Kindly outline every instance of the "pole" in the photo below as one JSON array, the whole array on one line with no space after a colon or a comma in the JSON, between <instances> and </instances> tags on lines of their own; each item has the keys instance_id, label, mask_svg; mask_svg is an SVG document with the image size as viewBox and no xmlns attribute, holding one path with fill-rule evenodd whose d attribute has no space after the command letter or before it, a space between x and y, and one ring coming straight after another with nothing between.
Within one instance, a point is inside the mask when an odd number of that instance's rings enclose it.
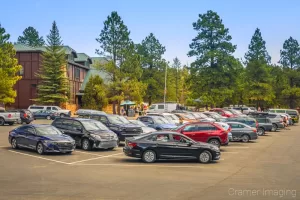
<instances>
[{"instance_id":1,"label":"pole","mask_svg":"<svg viewBox=\"0 0 300 200\"><path fill-rule=\"evenodd\" d=\"M166 99L167 85L167 65L166 63L165 74L165 82L164 95L164 108L166 103Z\"/></svg>"}]
</instances>

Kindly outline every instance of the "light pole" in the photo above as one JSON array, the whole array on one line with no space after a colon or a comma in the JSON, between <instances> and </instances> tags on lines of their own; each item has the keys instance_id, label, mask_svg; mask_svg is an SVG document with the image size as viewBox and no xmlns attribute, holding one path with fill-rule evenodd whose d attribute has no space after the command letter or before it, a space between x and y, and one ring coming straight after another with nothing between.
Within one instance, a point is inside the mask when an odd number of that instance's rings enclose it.
<instances>
[{"instance_id":1,"label":"light pole","mask_svg":"<svg viewBox=\"0 0 300 200\"><path fill-rule=\"evenodd\" d=\"M165 81L164 94L164 106L165 108L166 100L167 86L167 65L166 63L165 72Z\"/></svg>"}]
</instances>

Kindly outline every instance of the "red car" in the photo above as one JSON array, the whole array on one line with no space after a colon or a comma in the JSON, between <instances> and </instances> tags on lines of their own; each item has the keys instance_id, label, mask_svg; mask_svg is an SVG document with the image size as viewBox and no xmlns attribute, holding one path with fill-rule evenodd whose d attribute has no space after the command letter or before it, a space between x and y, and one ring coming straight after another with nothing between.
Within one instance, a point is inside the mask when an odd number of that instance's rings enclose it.
<instances>
[{"instance_id":1,"label":"red car","mask_svg":"<svg viewBox=\"0 0 300 200\"><path fill-rule=\"evenodd\" d=\"M228 138L228 131L224 130L221 125L218 124L213 122L197 122L193 123L188 123L181 126L176 130L175 131L183 134L191 138L196 141L200 142L204 142L208 143L213 144L219 147L221 145L227 145L229 141Z\"/></svg>"},{"instance_id":2,"label":"red car","mask_svg":"<svg viewBox=\"0 0 300 200\"><path fill-rule=\"evenodd\" d=\"M221 116L228 117L233 117L234 115L234 114L226 110L219 108L213 108L215 109L211 109L210 112L215 112L221 115Z\"/></svg>"}]
</instances>

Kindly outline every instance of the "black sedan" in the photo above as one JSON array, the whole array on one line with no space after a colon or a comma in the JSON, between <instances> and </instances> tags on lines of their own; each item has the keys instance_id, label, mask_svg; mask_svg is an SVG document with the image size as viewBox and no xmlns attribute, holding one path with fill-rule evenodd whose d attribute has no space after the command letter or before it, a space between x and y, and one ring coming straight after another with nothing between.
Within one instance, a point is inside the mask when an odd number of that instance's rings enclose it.
<instances>
[{"instance_id":1,"label":"black sedan","mask_svg":"<svg viewBox=\"0 0 300 200\"><path fill-rule=\"evenodd\" d=\"M11 145L13 149L22 148L27 148L35 150L40 154L43 154L47 152L52 152L71 153L75 148L75 141L70 136L62 134L58 129L53 126L49 125L40 125L34 124L36 125L24 125L17 128L9 132L8 140Z\"/></svg>"},{"instance_id":2,"label":"black sedan","mask_svg":"<svg viewBox=\"0 0 300 200\"><path fill-rule=\"evenodd\" d=\"M126 156L140 158L147 163L152 163L159 159L196 159L203 163L208 163L214 160L220 160L220 149L214 145L206 143L197 142L179 133L163 131L160 131L130 138L126 138L125 145L123 149Z\"/></svg>"}]
</instances>

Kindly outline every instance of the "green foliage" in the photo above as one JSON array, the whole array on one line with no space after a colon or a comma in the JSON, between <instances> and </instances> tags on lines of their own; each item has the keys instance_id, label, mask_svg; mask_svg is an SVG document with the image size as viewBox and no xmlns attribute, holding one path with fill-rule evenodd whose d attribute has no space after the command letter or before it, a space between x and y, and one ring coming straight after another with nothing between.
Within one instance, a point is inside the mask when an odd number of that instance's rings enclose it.
<instances>
[{"instance_id":1,"label":"green foliage","mask_svg":"<svg viewBox=\"0 0 300 200\"><path fill-rule=\"evenodd\" d=\"M193 24L194 30L196 30L198 34L192 41L190 45L191 49L187 55L196 57L196 61L191 64L190 79L192 95L195 99L200 98L203 104L214 106L219 105L221 106L232 97L234 91L233 89L237 78L235 75L237 66L240 65L238 61L233 58L232 54L237 47L231 43L231 37L229 34L229 30L223 25L222 21L216 12L208 11L207 13L199 15L199 19Z\"/></svg>"},{"instance_id":2,"label":"green foliage","mask_svg":"<svg viewBox=\"0 0 300 200\"><path fill-rule=\"evenodd\" d=\"M1 27L1 23L0 26L0 102L5 104L9 103L13 103L15 102L15 98L17 95L15 90L14 89L14 85L15 85L17 81L21 79L21 77L16 74L21 70L22 66L18 64L18 60L15 58L16 54L14 47L12 43L8 42L10 35L5 33L5 29Z\"/></svg>"},{"instance_id":3,"label":"green foliage","mask_svg":"<svg viewBox=\"0 0 300 200\"><path fill-rule=\"evenodd\" d=\"M285 67L289 67L291 69L298 69L300 66L300 48L297 40L290 37L289 39L285 41L283 45L283 49L280 51L280 55L281 57L279 63L281 64Z\"/></svg>"},{"instance_id":4,"label":"green foliage","mask_svg":"<svg viewBox=\"0 0 300 200\"><path fill-rule=\"evenodd\" d=\"M260 29L257 28L255 31L254 35L253 35L250 43L248 47L249 51L245 54L246 64L253 60L255 61L259 60L263 60L264 62L269 63L271 62L271 58L268 53L266 49L266 43L263 39L261 34Z\"/></svg>"},{"instance_id":5,"label":"green foliage","mask_svg":"<svg viewBox=\"0 0 300 200\"><path fill-rule=\"evenodd\" d=\"M137 45L138 52L142 57L142 62L143 74L141 79L147 84L146 99L149 103L151 105L153 101L162 101L164 94L164 73L167 65L166 61L162 59L162 56L166 50L165 48L154 35L153 33L149 33L151 34L145 38L141 43Z\"/></svg>"},{"instance_id":6,"label":"green foliage","mask_svg":"<svg viewBox=\"0 0 300 200\"><path fill-rule=\"evenodd\" d=\"M177 58L173 59L173 67L175 70L175 75L174 73L176 88L175 87L176 91L176 102L178 102L180 97L179 96L179 88L180 82L179 84L180 78L179 80L180 74L181 64L180 60L176 57Z\"/></svg>"},{"instance_id":7,"label":"green foliage","mask_svg":"<svg viewBox=\"0 0 300 200\"><path fill-rule=\"evenodd\" d=\"M38 31L32 27L30 26L23 31L23 36L19 36L18 39L18 43L19 43L34 47L41 46L45 45L45 42L42 36L40 38Z\"/></svg>"},{"instance_id":8,"label":"green foliage","mask_svg":"<svg viewBox=\"0 0 300 200\"><path fill-rule=\"evenodd\" d=\"M106 89L107 90L106 86L103 81L99 75L95 75L97 76L91 76L88 81L85 88L83 97L82 98L83 103L83 107L89 109L101 110L108 104L107 93Z\"/></svg>"},{"instance_id":9,"label":"green foliage","mask_svg":"<svg viewBox=\"0 0 300 200\"><path fill-rule=\"evenodd\" d=\"M38 86L38 98L34 100L43 104L52 104L59 105L60 103L64 103L68 101L69 86L66 71L67 67L66 66L65 52L62 46L62 41L55 21L54 20L50 33L47 37L47 46L45 51L42 56L42 66L41 70L36 75L41 79L41 83Z\"/></svg>"}]
</instances>

